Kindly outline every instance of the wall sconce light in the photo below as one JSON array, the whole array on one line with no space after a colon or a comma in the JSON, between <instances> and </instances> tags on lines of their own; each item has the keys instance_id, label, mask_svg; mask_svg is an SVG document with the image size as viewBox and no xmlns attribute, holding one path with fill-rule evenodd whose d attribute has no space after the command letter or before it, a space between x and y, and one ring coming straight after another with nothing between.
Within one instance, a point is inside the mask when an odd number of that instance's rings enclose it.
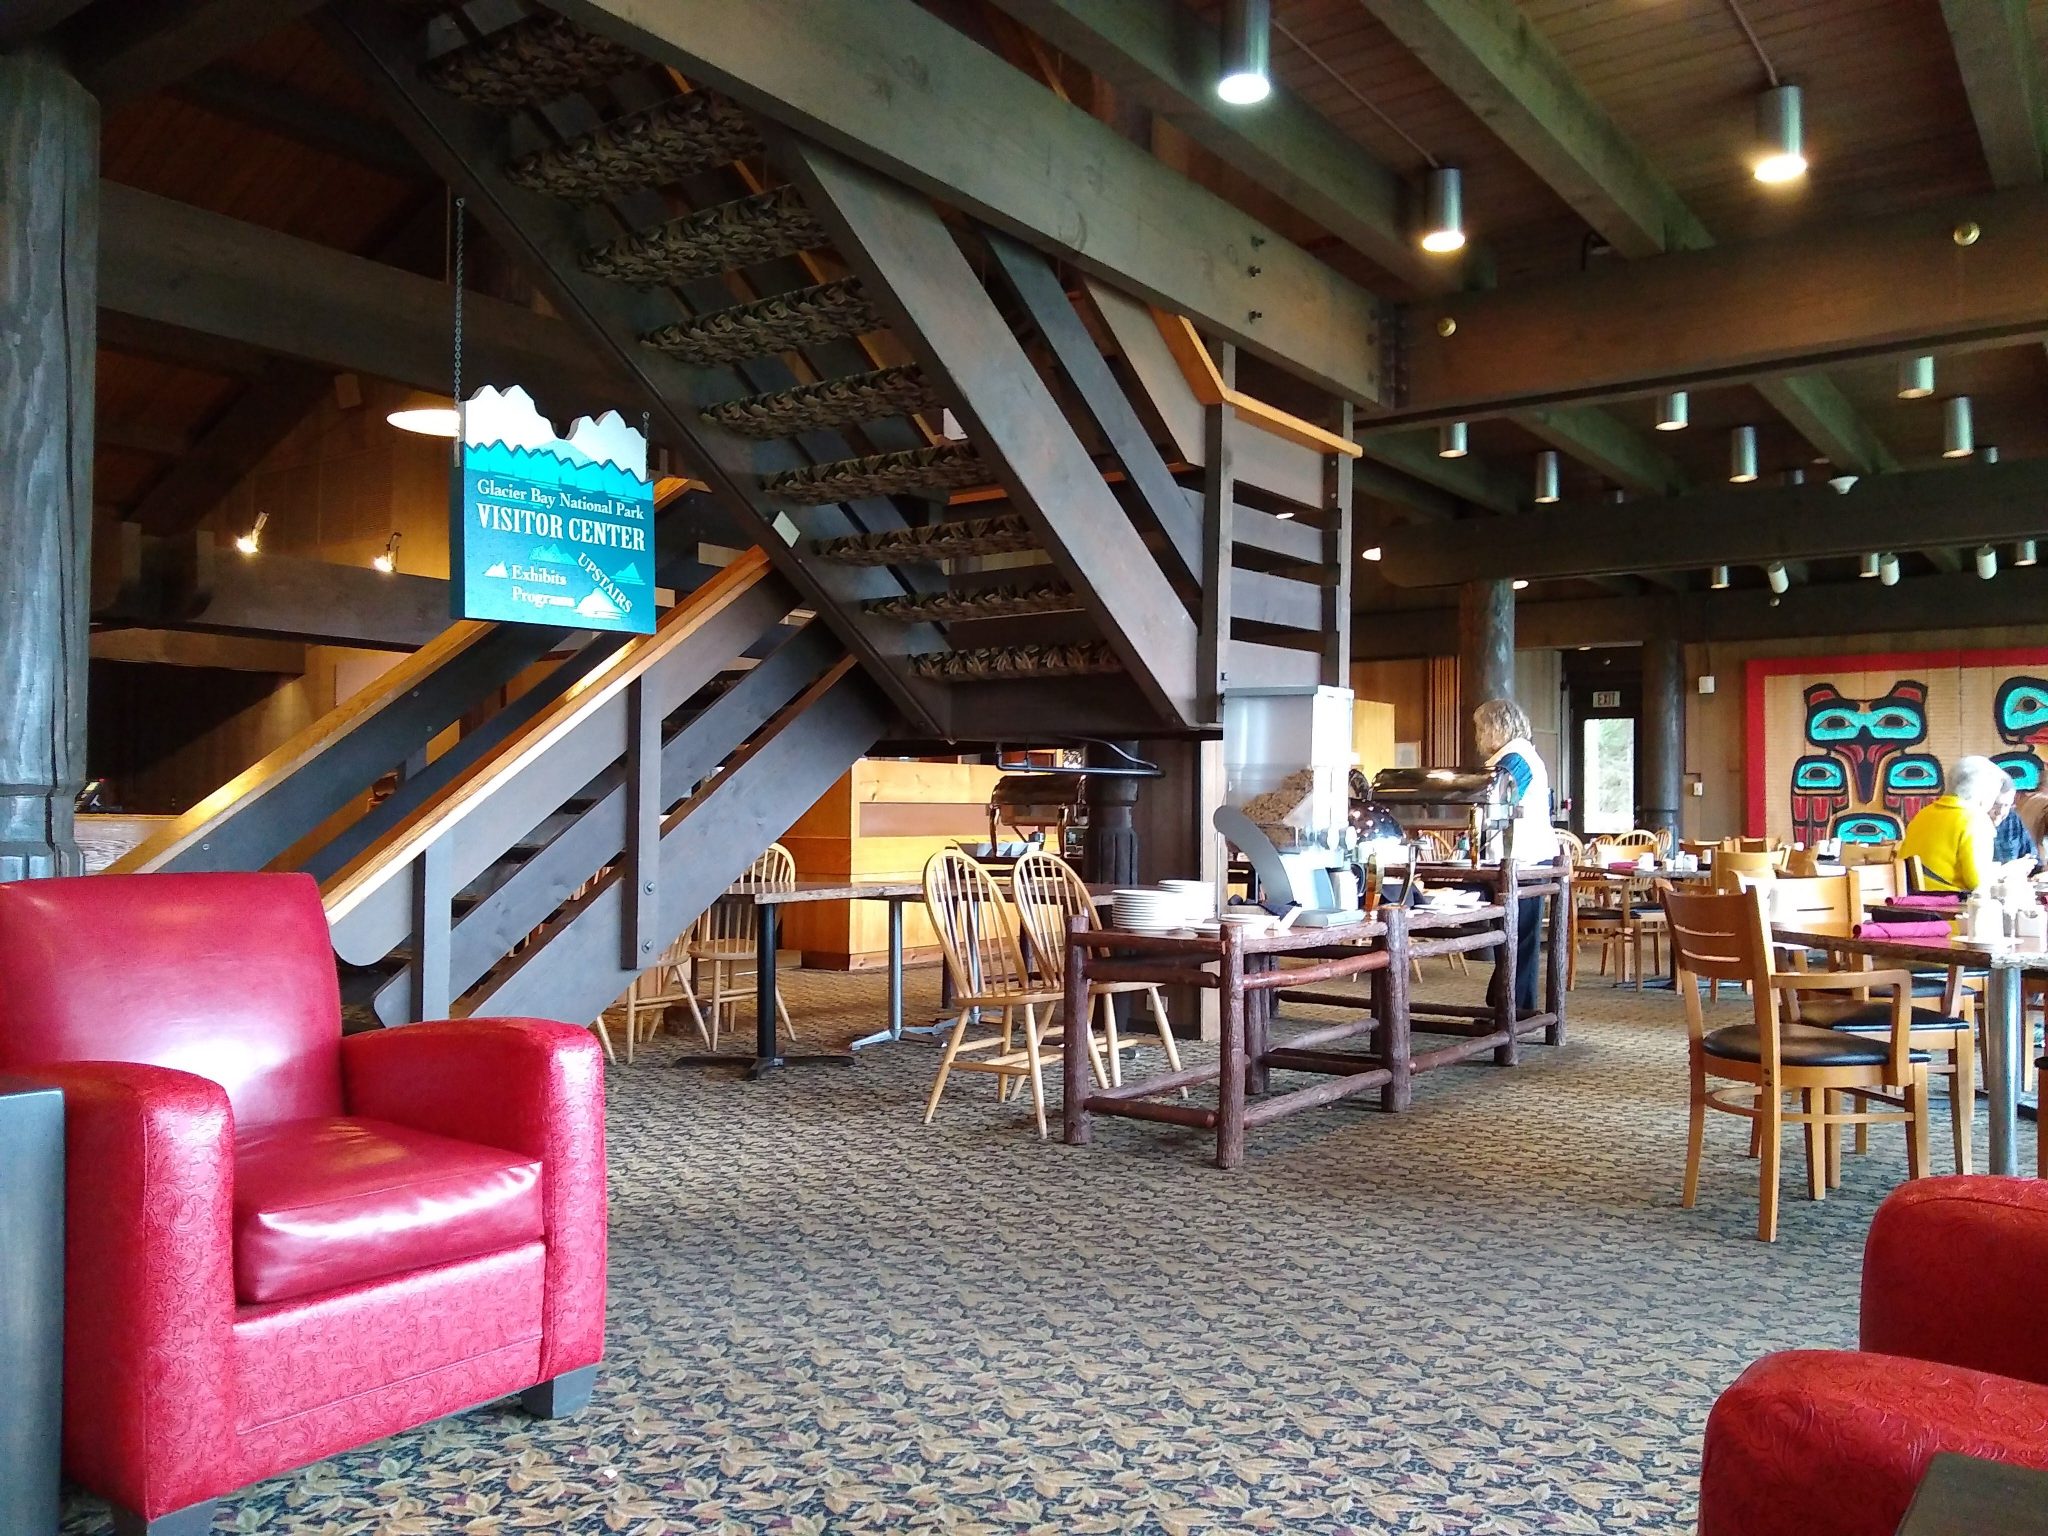
<instances>
[{"instance_id":1,"label":"wall sconce light","mask_svg":"<svg viewBox=\"0 0 2048 1536\"><path fill-rule=\"evenodd\" d=\"M252 556L258 553L262 533L267 523L268 512L259 511L249 529L235 538L234 545L239 552L246 556Z\"/></svg>"},{"instance_id":2,"label":"wall sconce light","mask_svg":"<svg viewBox=\"0 0 2048 1536\"><path fill-rule=\"evenodd\" d=\"M399 532L392 531L385 547L372 561L374 568L381 572L388 574L395 571L395 559L401 536Z\"/></svg>"}]
</instances>

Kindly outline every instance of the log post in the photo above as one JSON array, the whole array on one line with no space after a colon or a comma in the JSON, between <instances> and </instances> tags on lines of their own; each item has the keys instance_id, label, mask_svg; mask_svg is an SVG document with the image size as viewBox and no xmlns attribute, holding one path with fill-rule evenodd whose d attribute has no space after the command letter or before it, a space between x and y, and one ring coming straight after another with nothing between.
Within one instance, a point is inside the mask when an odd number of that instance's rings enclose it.
<instances>
[{"instance_id":1,"label":"log post","mask_svg":"<svg viewBox=\"0 0 2048 1536\"><path fill-rule=\"evenodd\" d=\"M1676 849L1683 789L1686 720L1683 648L1678 639L1673 615L1664 615L1644 642L1642 654L1642 796L1638 825L1670 835L1672 851Z\"/></svg>"},{"instance_id":2,"label":"log post","mask_svg":"<svg viewBox=\"0 0 2048 1536\"><path fill-rule=\"evenodd\" d=\"M0 56L0 616L0 844L0 881L83 872L73 821L73 801L84 779L97 290L99 117L97 101L53 59L36 51Z\"/></svg>"},{"instance_id":3,"label":"log post","mask_svg":"<svg viewBox=\"0 0 2048 1536\"><path fill-rule=\"evenodd\" d=\"M1566 982L1570 957L1570 920L1572 896L1572 874L1569 854L1561 851L1555 860L1559 893L1552 899L1548 914L1549 937L1545 1008L1552 1018L1545 1030L1545 1044L1564 1045L1566 1036Z\"/></svg>"},{"instance_id":4,"label":"log post","mask_svg":"<svg viewBox=\"0 0 2048 1536\"><path fill-rule=\"evenodd\" d=\"M1072 935L1088 931L1090 920L1086 914L1077 914L1070 920L1066 968L1065 1021L1062 1070L1063 1095L1062 1114L1064 1141L1069 1145L1086 1145L1092 1133L1086 1101L1090 1092L1089 1038L1092 1022L1089 989L1090 950L1084 945L1072 942Z\"/></svg>"},{"instance_id":5,"label":"log post","mask_svg":"<svg viewBox=\"0 0 2048 1536\"><path fill-rule=\"evenodd\" d=\"M1494 697L1513 697L1515 681L1515 603L1512 583L1507 580L1481 580L1464 583L1459 589L1458 734L1463 762L1474 765L1482 761L1471 716L1478 705Z\"/></svg>"},{"instance_id":6,"label":"log post","mask_svg":"<svg viewBox=\"0 0 2048 1536\"><path fill-rule=\"evenodd\" d=\"M1412 1100L1412 1039L1410 1009L1410 953L1407 909L1402 906L1381 906L1378 916L1386 928L1387 967L1377 974L1378 1025L1376 1035L1380 1058L1391 1074L1381 1091L1381 1109L1391 1112L1407 1110Z\"/></svg>"},{"instance_id":7,"label":"log post","mask_svg":"<svg viewBox=\"0 0 2048 1536\"><path fill-rule=\"evenodd\" d=\"M1246 1094L1245 1071L1246 1035L1246 1001L1243 938L1237 925L1225 924L1221 935L1222 955L1220 964L1221 1030L1219 1061L1217 1128L1217 1167L1227 1170L1240 1166L1244 1155Z\"/></svg>"},{"instance_id":8,"label":"log post","mask_svg":"<svg viewBox=\"0 0 2048 1536\"><path fill-rule=\"evenodd\" d=\"M1514 860L1504 857L1498 869L1503 938L1495 981L1497 992L1494 1002L1496 1027L1506 1031L1506 1039L1493 1053L1497 1065L1510 1066L1518 1064L1518 1035L1519 1012L1516 997L1518 986L1518 949L1520 906L1518 870Z\"/></svg>"}]
</instances>

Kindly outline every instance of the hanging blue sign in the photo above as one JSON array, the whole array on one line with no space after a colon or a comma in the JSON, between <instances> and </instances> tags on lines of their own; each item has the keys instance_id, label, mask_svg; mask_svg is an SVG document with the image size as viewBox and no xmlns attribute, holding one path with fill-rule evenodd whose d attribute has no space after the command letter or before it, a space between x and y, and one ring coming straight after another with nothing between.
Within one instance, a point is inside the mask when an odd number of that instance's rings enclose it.
<instances>
[{"instance_id":1,"label":"hanging blue sign","mask_svg":"<svg viewBox=\"0 0 2048 1536\"><path fill-rule=\"evenodd\" d=\"M462 435L451 545L451 584L455 617L646 634L654 631L656 617L652 579L653 487L646 473L647 439L614 412L578 419L564 439L522 389L484 387L462 404Z\"/></svg>"}]
</instances>

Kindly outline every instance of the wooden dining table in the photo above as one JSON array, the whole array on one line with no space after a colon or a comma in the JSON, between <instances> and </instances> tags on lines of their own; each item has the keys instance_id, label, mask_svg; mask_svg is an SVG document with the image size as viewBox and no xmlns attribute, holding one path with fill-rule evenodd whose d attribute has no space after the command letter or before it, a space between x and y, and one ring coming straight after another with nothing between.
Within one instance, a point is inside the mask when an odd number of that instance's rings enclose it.
<instances>
[{"instance_id":1,"label":"wooden dining table","mask_svg":"<svg viewBox=\"0 0 2048 1536\"><path fill-rule=\"evenodd\" d=\"M1989 1108L1989 1173L2010 1176L2018 1173L2016 1145L2019 1104L2019 1067L2029 1043L2022 999L2022 980L2029 975L2048 976L2048 952L2018 950L2009 943L1993 944L1952 935L1945 939L1859 937L1854 928L1816 925L1810 919L1773 925L1773 938L1778 943L1911 967L1956 967L1987 972L1982 1072Z\"/></svg>"}]
</instances>

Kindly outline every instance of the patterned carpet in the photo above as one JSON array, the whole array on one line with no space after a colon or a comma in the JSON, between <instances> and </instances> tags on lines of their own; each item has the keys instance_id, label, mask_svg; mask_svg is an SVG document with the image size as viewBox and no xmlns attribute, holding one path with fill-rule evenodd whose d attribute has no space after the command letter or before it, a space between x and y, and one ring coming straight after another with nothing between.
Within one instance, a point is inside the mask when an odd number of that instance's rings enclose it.
<instances>
[{"instance_id":1,"label":"patterned carpet","mask_svg":"<svg viewBox=\"0 0 2048 1536\"><path fill-rule=\"evenodd\" d=\"M1244 1169L1218 1173L1200 1134L1107 1120L1085 1151L1036 1141L1022 1103L998 1107L987 1078L956 1085L929 1130L917 1124L936 1051L916 1040L760 1083L662 1065L679 1047L666 1039L611 1075L613 1217L610 1349L593 1406L578 1419L540 1424L501 1403L277 1478L226 1502L216 1530L332 1536L524 1532L1370 1532L1575 1533L1691 1530L1701 1425L1716 1391L1762 1350L1852 1342L1860 1240L1877 1200L1904 1175L1903 1137L1885 1130L1824 1205L1807 1203L1792 1141L1779 1243L1754 1242L1755 1180L1737 1121L1714 1117L1699 1208L1676 1207L1683 1152L1683 1030L1674 998L1590 982L1575 993L1571 1044L1528 1050L1523 1067L1459 1066L1420 1077L1412 1114L1389 1117L1354 1100L1255 1131ZM880 978L791 973L786 991L806 1048L871 1029L882 1011ZM65 1532L109 1530L97 1504L74 1497ZM913 978L912 1014L934 1010L930 972ZM1471 981L1429 977L1431 995L1474 994ZM1946 1124L1936 1125L1936 1168L1948 1168Z\"/></svg>"}]
</instances>

